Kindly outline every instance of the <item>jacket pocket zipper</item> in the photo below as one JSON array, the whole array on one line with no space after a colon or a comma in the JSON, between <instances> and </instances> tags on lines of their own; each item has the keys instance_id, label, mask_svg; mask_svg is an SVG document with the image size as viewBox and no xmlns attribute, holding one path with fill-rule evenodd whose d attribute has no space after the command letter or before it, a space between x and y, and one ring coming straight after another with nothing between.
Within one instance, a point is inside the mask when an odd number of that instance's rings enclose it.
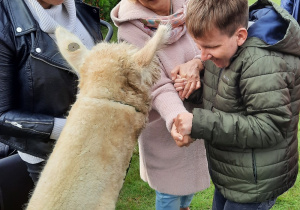
<instances>
[{"instance_id":1,"label":"jacket pocket zipper","mask_svg":"<svg viewBox=\"0 0 300 210\"><path fill-rule=\"evenodd\" d=\"M5 123L8 123L14 126L22 129L23 128L22 125L16 122L10 121L5 120Z\"/></svg>"},{"instance_id":2,"label":"jacket pocket zipper","mask_svg":"<svg viewBox=\"0 0 300 210\"><path fill-rule=\"evenodd\" d=\"M38 133L43 134L50 135L50 133L38 131L33 129L28 128L24 127L26 128L23 128L23 125L18 123L19 122L5 120L5 123L7 123L19 128L24 130L28 130ZM52 123L48 123L44 122L46 123L34 122L27 122L21 121L24 123L29 123L27 124L32 123L42 124L45 125L50 124Z\"/></svg>"}]
</instances>

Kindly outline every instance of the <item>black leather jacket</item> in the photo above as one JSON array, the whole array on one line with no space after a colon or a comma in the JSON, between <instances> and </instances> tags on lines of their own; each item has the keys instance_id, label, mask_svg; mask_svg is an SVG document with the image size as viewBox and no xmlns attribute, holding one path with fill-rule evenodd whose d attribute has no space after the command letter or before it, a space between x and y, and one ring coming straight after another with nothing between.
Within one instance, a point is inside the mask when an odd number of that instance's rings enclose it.
<instances>
[{"instance_id":1,"label":"black leather jacket","mask_svg":"<svg viewBox=\"0 0 300 210\"><path fill-rule=\"evenodd\" d=\"M0 141L11 146L16 149L35 156L46 158L52 150L54 140L49 138L52 131L55 117L61 118L66 116L71 104L75 102L77 90L77 82L78 78L76 74L61 56L55 43L46 33L42 32L38 24L33 17L23 0L0 0ZM77 16L94 39L95 43L100 42L102 38L99 19L99 10L86 4L79 0L75 0L77 11Z\"/></svg>"}]
</instances>

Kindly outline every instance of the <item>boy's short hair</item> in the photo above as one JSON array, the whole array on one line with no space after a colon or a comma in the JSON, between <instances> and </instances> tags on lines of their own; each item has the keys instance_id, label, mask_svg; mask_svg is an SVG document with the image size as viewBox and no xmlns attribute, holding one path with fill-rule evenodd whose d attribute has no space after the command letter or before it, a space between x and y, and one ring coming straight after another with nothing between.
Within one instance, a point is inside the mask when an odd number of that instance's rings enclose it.
<instances>
[{"instance_id":1,"label":"boy's short hair","mask_svg":"<svg viewBox=\"0 0 300 210\"><path fill-rule=\"evenodd\" d=\"M187 28L190 34L195 38L200 38L206 35L211 29L215 27L230 37L234 34L238 27L243 27L247 28L249 15L248 0L191 0L188 4L187 12L186 21Z\"/></svg>"}]
</instances>

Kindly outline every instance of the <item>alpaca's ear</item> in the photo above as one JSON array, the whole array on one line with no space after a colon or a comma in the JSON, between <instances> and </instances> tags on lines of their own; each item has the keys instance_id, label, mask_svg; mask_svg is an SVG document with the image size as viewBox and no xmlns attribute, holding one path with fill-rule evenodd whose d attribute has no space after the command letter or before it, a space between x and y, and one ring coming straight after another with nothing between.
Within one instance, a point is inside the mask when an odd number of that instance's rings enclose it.
<instances>
[{"instance_id":1,"label":"alpaca's ear","mask_svg":"<svg viewBox=\"0 0 300 210\"><path fill-rule=\"evenodd\" d=\"M85 56L89 51L80 40L79 38L65 29L61 27L58 27L55 32L55 34L57 42L58 47L60 51L63 56L74 70L79 74L79 69L83 62Z\"/></svg>"},{"instance_id":2,"label":"alpaca's ear","mask_svg":"<svg viewBox=\"0 0 300 210\"><path fill-rule=\"evenodd\" d=\"M133 55L133 57L135 61L138 65L142 67L142 73L141 71L142 79L142 83L151 86L157 81L160 76L160 70L158 69L155 70L151 68L147 68L147 66L149 66L153 60L158 50L160 50L167 42L170 36L171 32L171 25L160 25L157 30L154 36L149 40L145 46Z\"/></svg>"},{"instance_id":3,"label":"alpaca's ear","mask_svg":"<svg viewBox=\"0 0 300 210\"><path fill-rule=\"evenodd\" d=\"M167 42L170 36L171 30L171 26L169 25L160 25L157 30L154 36L149 40L145 46L136 53L134 54L134 58L138 65L143 66L148 66L151 62L157 51L163 47Z\"/></svg>"}]
</instances>

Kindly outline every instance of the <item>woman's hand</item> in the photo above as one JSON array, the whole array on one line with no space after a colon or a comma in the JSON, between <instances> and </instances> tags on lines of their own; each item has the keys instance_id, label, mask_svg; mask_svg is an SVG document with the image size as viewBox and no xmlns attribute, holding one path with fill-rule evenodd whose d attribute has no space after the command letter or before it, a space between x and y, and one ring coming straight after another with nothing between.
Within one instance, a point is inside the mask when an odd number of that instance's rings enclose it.
<instances>
[{"instance_id":1,"label":"woman's hand","mask_svg":"<svg viewBox=\"0 0 300 210\"><path fill-rule=\"evenodd\" d=\"M188 98L193 91L198 89L201 87L200 80L200 71L204 68L200 59L194 59L192 60L187 62L183 64L177 66L172 70L171 75L172 79L175 83L174 86L179 93L180 98L183 100L184 98Z\"/></svg>"}]
</instances>

